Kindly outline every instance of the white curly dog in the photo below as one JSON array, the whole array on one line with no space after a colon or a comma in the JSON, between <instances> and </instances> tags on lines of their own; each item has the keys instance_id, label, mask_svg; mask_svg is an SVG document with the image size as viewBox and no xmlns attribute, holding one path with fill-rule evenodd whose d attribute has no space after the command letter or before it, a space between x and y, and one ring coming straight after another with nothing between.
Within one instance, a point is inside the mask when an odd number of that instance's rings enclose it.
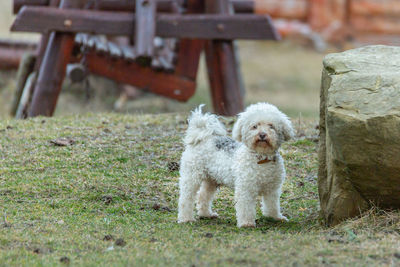
<instances>
[{"instance_id":1,"label":"white curly dog","mask_svg":"<svg viewBox=\"0 0 400 267\"><path fill-rule=\"evenodd\" d=\"M199 217L217 217L216 213L212 211L212 200L219 185L225 185L235 190L235 203L237 222L237 227L255 227L257 197L262 196L262 214L275 219L287 221L286 217L281 214L280 203L281 187L286 176L283 160L279 152L279 148L283 142L289 140L293 135L293 129L290 121L286 115L273 105L266 103L260 103L249 106L244 112L239 114L238 119L233 128L233 139L227 136L227 132L223 124L218 120L217 116L209 113L203 114L201 110L202 105L191 114L186 135L184 139L185 149L182 155L180 167L180 179L179 183L180 189L178 219L179 223L194 221L194 204L197 191L198 197L197 209Z\"/></svg>"}]
</instances>

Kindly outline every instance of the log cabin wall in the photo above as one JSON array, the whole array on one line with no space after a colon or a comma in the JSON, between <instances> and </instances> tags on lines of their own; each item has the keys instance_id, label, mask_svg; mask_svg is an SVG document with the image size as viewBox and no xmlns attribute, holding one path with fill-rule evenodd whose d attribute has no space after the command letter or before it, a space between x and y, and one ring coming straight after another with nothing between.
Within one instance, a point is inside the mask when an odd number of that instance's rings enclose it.
<instances>
[{"instance_id":1,"label":"log cabin wall","mask_svg":"<svg viewBox=\"0 0 400 267\"><path fill-rule=\"evenodd\" d=\"M341 43L348 41L352 41L362 44L374 43L393 44L400 45L400 0L254 0L254 9L255 13L264 14L270 14L275 20L283 20L287 22L278 24L278 27L283 36L304 31L304 29L301 25L308 27L312 31L321 35L326 42Z\"/></svg>"},{"instance_id":2,"label":"log cabin wall","mask_svg":"<svg viewBox=\"0 0 400 267\"><path fill-rule=\"evenodd\" d=\"M396 0L351 0L349 6L349 24L352 27L354 35L354 39L364 43L378 43L377 42L400 45L400 1Z\"/></svg>"}]
</instances>

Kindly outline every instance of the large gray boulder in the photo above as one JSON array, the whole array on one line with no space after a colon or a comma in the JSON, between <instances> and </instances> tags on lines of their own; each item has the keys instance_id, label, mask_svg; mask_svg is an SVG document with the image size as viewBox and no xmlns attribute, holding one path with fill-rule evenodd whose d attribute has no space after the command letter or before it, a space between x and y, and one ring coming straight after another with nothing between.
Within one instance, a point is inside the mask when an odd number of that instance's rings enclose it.
<instances>
[{"instance_id":1,"label":"large gray boulder","mask_svg":"<svg viewBox=\"0 0 400 267\"><path fill-rule=\"evenodd\" d=\"M320 147L319 156L320 162L318 182L321 208L321 212L327 224L332 225L339 223L343 219L359 215L362 211L374 205L384 208L400 208L400 47L382 46L368 46L340 53L326 55L323 62L324 66L322 78L320 112Z\"/></svg>"}]
</instances>

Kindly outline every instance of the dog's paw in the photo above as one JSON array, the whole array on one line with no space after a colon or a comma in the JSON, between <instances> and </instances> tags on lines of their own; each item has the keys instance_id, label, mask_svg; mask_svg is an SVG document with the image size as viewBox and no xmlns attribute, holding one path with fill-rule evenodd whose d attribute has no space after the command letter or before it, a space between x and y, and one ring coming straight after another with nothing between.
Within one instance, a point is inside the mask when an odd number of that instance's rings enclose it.
<instances>
[{"instance_id":1,"label":"dog's paw","mask_svg":"<svg viewBox=\"0 0 400 267\"><path fill-rule=\"evenodd\" d=\"M238 227L241 228L255 228L256 226L256 224L254 223L241 223L243 224L238 224Z\"/></svg>"},{"instance_id":2,"label":"dog's paw","mask_svg":"<svg viewBox=\"0 0 400 267\"><path fill-rule=\"evenodd\" d=\"M218 214L216 212L208 213L200 213L199 211L198 215L200 219L214 219L218 218Z\"/></svg>"},{"instance_id":3,"label":"dog's paw","mask_svg":"<svg viewBox=\"0 0 400 267\"><path fill-rule=\"evenodd\" d=\"M284 222L288 222L289 221L286 216L282 215L278 215L278 216L272 218L278 221Z\"/></svg>"},{"instance_id":4,"label":"dog's paw","mask_svg":"<svg viewBox=\"0 0 400 267\"><path fill-rule=\"evenodd\" d=\"M195 221L195 219L193 218L179 218L177 222L181 224L184 223L196 222Z\"/></svg>"}]
</instances>

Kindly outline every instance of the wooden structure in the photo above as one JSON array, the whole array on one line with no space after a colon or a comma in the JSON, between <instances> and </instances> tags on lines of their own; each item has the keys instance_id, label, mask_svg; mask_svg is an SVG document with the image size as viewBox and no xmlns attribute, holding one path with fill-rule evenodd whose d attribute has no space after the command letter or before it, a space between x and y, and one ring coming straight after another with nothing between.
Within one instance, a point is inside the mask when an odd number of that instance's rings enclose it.
<instances>
[{"instance_id":1,"label":"wooden structure","mask_svg":"<svg viewBox=\"0 0 400 267\"><path fill-rule=\"evenodd\" d=\"M185 102L194 94L200 54L205 49L206 59L214 108L217 113L225 115L235 115L243 109L243 91L237 57L233 40L238 39L270 39L275 40L279 38L268 16L252 14L253 10L248 1L230 0L91 0L14 0L14 9L18 14L12 26L12 31L38 32L43 34L38 50L38 57L34 68L37 74L33 79L32 86L27 89L32 97L31 105L24 107L27 117L42 115L49 116L53 114L65 75L67 63L80 62L89 72L110 78L118 82L133 85L157 94ZM127 36L133 40L134 50L103 39L98 35L113 36Z\"/></svg>"},{"instance_id":2,"label":"wooden structure","mask_svg":"<svg viewBox=\"0 0 400 267\"><path fill-rule=\"evenodd\" d=\"M400 45L400 3L396 0L279 0L231 0L236 13L245 13L268 14L273 18L275 27L282 37L293 35L301 35L313 41L317 49L324 50L326 42L342 46L346 42L357 45L376 44ZM0 69L17 68L23 53L23 46L12 41L8 42L0 39ZM100 0L95 2L91 4L101 10L132 11L136 8L131 1ZM50 4L50 0L14 0L14 12L18 12L24 5L45 6ZM157 5L157 12L171 12L177 6L171 5L171 0L158 0Z\"/></svg>"},{"instance_id":3,"label":"wooden structure","mask_svg":"<svg viewBox=\"0 0 400 267\"><path fill-rule=\"evenodd\" d=\"M257 13L266 13L271 15L280 34L284 37L288 35L299 34L309 37L316 34L326 43L341 44L348 42L356 44L383 44L400 45L400 2L397 0L256 0L248 8L253 10Z\"/></svg>"},{"instance_id":4,"label":"wooden structure","mask_svg":"<svg viewBox=\"0 0 400 267\"><path fill-rule=\"evenodd\" d=\"M36 44L31 42L16 41L12 40L0 39L0 70L12 69L16 69L19 65L23 56L27 52L31 52L33 53L36 47Z\"/></svg>"}]
</instances>

